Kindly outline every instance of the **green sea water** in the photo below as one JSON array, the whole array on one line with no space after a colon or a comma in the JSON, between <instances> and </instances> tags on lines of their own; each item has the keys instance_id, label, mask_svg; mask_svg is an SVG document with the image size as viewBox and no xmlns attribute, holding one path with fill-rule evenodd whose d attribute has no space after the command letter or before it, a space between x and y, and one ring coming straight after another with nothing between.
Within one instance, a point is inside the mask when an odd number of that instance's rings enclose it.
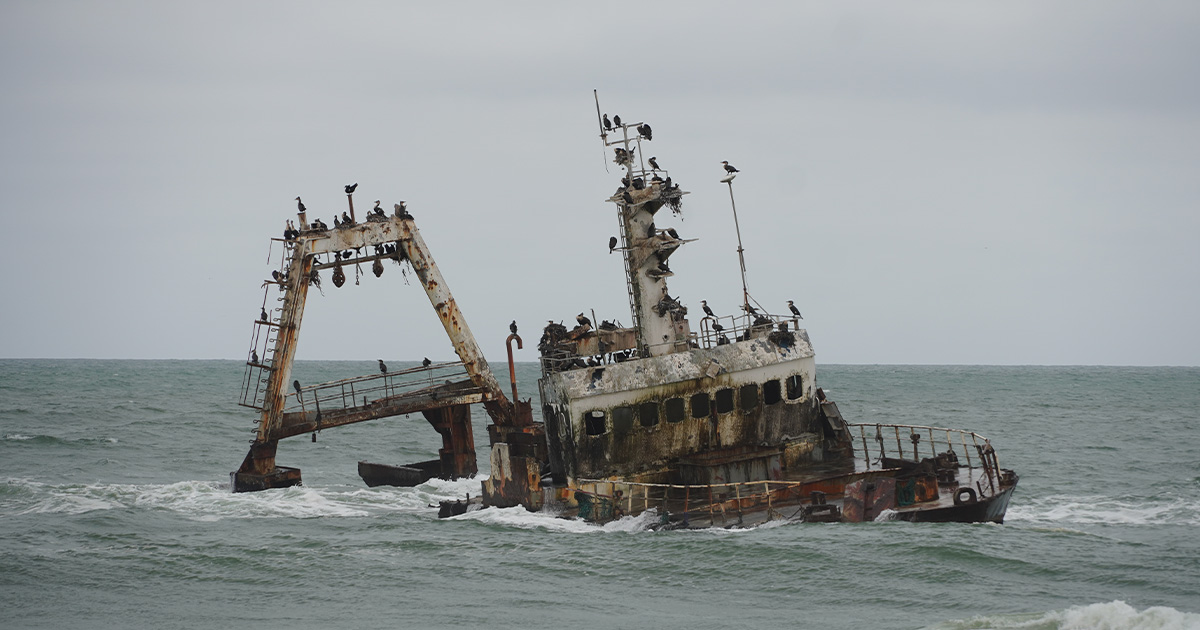
<instances>
[{"instance_id":1,"label":"green sea water","mask_svg":"<svg viewBox=\"0 0 1200 630\"><path fill-rule=\"evenodd\" d=\"M892 422L964 428L991 437L1002 465L1022 475L1004 525L883 522L852 524L772 524L748 530L651 531L649 518L630 518L600 526L513 509L483 510L440 521L430 503L479 491L479 480L434 481L415 488L366 488L356 475L357 460L402 463L434 458L441 439L420 416L400 417L324 431L315 444L303 436L280 444L278 462L303 469L304 487L233 495L227 477L245 455L256 414L235 404L243 365L230 361L0 360L0 628L655 628L1165 628L1200 627L1200 368L913 366L819 366L818 381L851 422ZM293 374L304 384L373 373L375 362L299 362ZM536 364L519 364L521 396L536 396ZM475 436L486 436L483 410L475 409ZM478 457L486 475L487 448L481 443Z\"/></svg>"}]
</instances>

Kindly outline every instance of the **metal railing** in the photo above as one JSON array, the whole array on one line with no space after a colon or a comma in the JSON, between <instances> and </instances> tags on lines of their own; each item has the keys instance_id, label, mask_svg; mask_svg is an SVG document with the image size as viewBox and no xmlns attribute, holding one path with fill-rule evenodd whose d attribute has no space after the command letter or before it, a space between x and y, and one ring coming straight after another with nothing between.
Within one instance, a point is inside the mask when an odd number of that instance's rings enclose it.
<instances>
[{"instance_id":1,"label":"metal railing","mask_svg":"<svg viewBox=\"0 0 1200 630\"><path fill-rule=\"evenodd\" d=\"M748 314L711 317L707 316L701 319L698 340L702 347L709 348L727 343L768 336L773 330L777 330L780 323L789 323L788 331L794 333L800 330L799 319L793 316L776 315L767 313L754 316ZM716 330L712 324L720 325L722 330Z\"/></svg>"},{"instance_id":2,"label":"metal railing","mask_svg":"<svg viewBox=\"0 0 1200 630\"><path fill-rule=\"evenodd\" d=\"M391 372L350 378L302 387L288 394L285 399L285 411L289 412L314 410L318 412L350 409L389 399L397 398L416 393L423 389L449 382L458 382L470 378L462 362L435 363L427 367L420 366Z\"/></svg>"},{"instance_id":3,"label":"metal railing","mask_svg":"<svg viewBox=\"0 0 1200 630\"><path fill-rule=\"evenodd\" d=\"M936 458L943 447L954 454L969 467L987 467L995 463L995 455L988 439L975 433L964 430L915 425L868 423L847 423L847 429L853 433L855 429L863 450L861 457L870 465L872 461L878 463L882 457L919 461L924 457ZM888 452L893 442L896 450ZM872 456L872 442L876 445ZM981 453L991 455L985 459Z\"/></svg>"}]
</instances>

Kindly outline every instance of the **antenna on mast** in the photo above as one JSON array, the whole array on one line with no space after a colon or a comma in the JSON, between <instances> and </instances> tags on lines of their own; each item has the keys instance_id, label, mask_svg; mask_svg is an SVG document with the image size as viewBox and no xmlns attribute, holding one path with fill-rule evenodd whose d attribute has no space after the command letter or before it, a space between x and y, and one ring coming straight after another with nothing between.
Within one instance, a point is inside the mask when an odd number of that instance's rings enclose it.
<instances>
[{"instance_id":1,"label":"antenna on mast","mask_svg":"<svg viewBox=\"0 0 1200 630\"><path fill-rule=\"evenodd\" d=\"M601 111L598 101L598 90L593 89L597 115L597 120L600 131L600 135L604 149L602 151L603 160L605 164L606 173L608 172L607 161L607 135L606 130L603 124Z\"/></svg>"},{"instance_id":2,"label":"antenna on mast","mask_svg":"<svg viewBox=\"0 0 1200 630\"><path fill-rule=\"evenodd\" d=\"M746 279L746 268L744 258L744 250L740 234L740 228L736 212L736 205L732 189L732 183L736 176L735 172L730 172L723 178L719 181L728 185L729 189L734 220L738 243L738 253L740 270L743 289L743 302L744 310L749 311L749 297Z\"/></svg>"}]
</instances>

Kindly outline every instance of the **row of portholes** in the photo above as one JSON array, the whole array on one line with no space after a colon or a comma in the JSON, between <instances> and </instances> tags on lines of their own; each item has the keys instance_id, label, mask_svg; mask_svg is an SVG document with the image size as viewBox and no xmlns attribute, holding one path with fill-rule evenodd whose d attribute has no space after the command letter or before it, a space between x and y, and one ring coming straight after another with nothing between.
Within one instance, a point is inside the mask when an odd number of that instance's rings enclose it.
<instances>
[{"instance_id":1,"label":"row of portholes","mask_svg":"<svg viewBox=\"0 0 1200 630\"><path fill-rule=\"evenodd\" d=\"M760 405L775 405L783 401L783 388L780 380L774 379L763 384L761 389L754 383L744 385L736 389L726 388L719 390L711 396L706 392L695 393L687 401L682 397L674 397L662 402L649 401L633 406L622 406L607 410L600 409L584 412L583 417L585 433L592 436L605 434L610 430L608 414L611 410L611 429L614 433L623 434L632 430L635 422L644 428L655 428L663 417L668 423L680 423L689 417L697 419L709 417L714 409L718 415L733 412L737 406L744 412L753 412ZM787 400L796 400L804 396L803 380L801 375L793 375L784 380Z\"/></svg>"}]
</instances>

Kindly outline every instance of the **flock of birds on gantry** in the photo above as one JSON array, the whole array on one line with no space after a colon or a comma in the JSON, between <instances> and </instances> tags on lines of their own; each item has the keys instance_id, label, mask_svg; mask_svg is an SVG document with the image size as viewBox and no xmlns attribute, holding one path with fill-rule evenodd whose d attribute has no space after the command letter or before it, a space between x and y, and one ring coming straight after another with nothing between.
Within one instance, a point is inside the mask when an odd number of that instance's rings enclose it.
<instances>
[{"instance_id":1,"label":"flock of birds on gantry","mask_svg":"<svg viewBox=\"0 0 1200 630\"><path fill-rule=\"evenodd\" d=\"M308 225L298 230L291 220L287 221L284 233L284 238L289 241L294 240L300 236L303 229L318 231L328 230L329 226L317 217ZM348 212L343 211L340 220L335 212L333 219L335 229L347 228L357 224ZM381 206L381 200L375 200L374 208L368 212L367 221L385 221L386 213ZM412 215L408 212L405 200L394 204L394 216L404 219L413 219ZM355 183L344 186L344 191L349 196L354 193L359 184ZM298 213L306 213L306 208L300 197L296 197Z\"/></svg>"}]
</instances>

